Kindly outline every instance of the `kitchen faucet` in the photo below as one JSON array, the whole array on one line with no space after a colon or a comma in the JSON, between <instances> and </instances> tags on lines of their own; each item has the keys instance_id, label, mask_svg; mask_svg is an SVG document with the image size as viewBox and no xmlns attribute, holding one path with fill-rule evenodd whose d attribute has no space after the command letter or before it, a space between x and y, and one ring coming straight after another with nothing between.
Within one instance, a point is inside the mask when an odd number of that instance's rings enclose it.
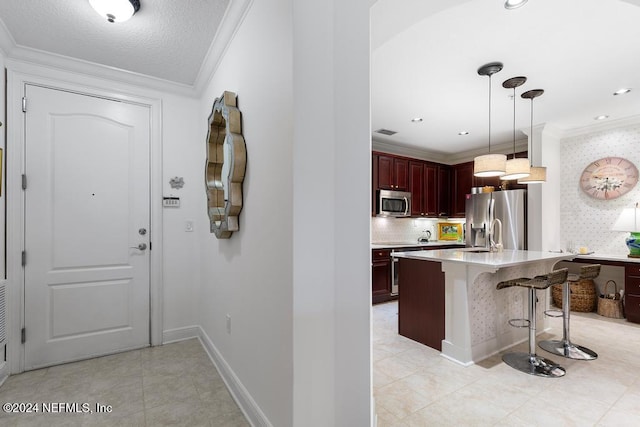
<instances>
[{"instance_id":1,"label":"kitchen faucet","mask_svg":"<svg viewBox=\"0 0 640 427\"><path fill-rule=\"evenodd\" d=\"M500 219L496 218L491 221L489 229L489 250L492 252L502 252L503 248L503 244L502 237L503 234L502 229L502 223ZM495 241L495 226L498 225L499 231L499 238L497 244Z\"/></svg>"}]
</instances>

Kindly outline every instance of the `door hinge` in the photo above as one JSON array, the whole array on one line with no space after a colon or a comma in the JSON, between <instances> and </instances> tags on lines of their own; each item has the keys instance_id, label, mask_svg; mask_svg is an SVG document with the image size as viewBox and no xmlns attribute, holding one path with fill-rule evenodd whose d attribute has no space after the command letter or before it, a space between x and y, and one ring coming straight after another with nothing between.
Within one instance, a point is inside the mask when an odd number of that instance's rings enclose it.
<instances>
[{"instance_id":1,"label":"door hinge","mask_svg":"<svg viewBox=\"0 0 640 427\"><path fill-rule=\"evenodd\" d=\"M21 330L21 343L23 343L23 345L26 341L26 330L27 329L23 328Z\"/></svg>"},{"instance_id":2,"label":"door hinge","mask_svg":"<svg viewBox=\"0 0 640 427\"><path fill-rule=\"evenodd\" d=\"M149 245L149 250L152 250L152 243L150 240Z\"/></svg>"},{"instance_id":3,"label":"door hinge","mask_svg":"<svg viewBox=\"0 0 640 427\"><path fill-rule=\"evenodd\" d=\"M22 266L25 266L26 264L26 251L22 251L21 258L21 262Z\"/></svg>"},{"instance_id":4,"label":"door hinge","mask_svg":"<svg viewBox=\"0 0 640 427\"><path fill-rule=\"evenodd\" d=\"M22 174L22 189L25 190L26 190L27 186L27 179L26 174Z\"/></svg>"},{"instance_id":5,"label":"door hinge","mask_svg":"<svg viewBox=\"0 0 640 427\"><path fill-rule=\"evenodd\" d=\"M26 111L27 106L26 102L26 97L22 97L22 109L23 113L26 113L27 109Z\"/></svg>"}]
</instances>

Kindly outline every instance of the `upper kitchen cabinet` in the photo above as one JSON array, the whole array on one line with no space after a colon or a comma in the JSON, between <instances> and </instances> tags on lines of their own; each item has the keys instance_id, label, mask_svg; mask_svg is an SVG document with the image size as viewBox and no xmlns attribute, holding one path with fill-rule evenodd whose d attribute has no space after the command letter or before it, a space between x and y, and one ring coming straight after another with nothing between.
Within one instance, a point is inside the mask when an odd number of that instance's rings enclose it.
<instances>
[{"instance_id":1,"label":"upper kitchen cabinet","mask_svg":"<svg viewBox=\"0 0 640 427\"><path fill-rule=\"evenodd\" d=\"M451 217L465 217L466 194L470 193L471 189L474 185L474 178L473 171L474 164L473 161L452 166L451 177L452 182L451 189Z\"/></svg>"},{"instance_id":2,"label":"upper kitchen cabinet","mask_svg":"<svg viewBox=\"0 0 640 427\"><path fill-rule=\"evenodd\" d=\"M451 168L446 165L439 165L438 168L438 207L437 209L439 217L447 217L451 215Z\"/></svg>"},{"instance_id":3,"label":"upper kitchen cabinet","mask_svg":"<svg viewBox=\"0 0 640 427\"><path fill-rule=\"evenodd\" d=\"M412 216L438 216L438 185L437 181L438 173L438 165L432 164L422 161L409 161L409 190L412 196L411 212Z\"/></svg>"},{"instance_id":4,"label":"upper kitchen cabinet","mask_svg":"<svg viewBox=\"0 0 640 427\"><path fill-rule=\"evenodd\" d=\"M374 163L377 163L377 179L374 183L375 189L382 189L404 191L408 190L409 163L408 159L394 156L382 153L374 153Z\"/></svg>"}]
</instances>

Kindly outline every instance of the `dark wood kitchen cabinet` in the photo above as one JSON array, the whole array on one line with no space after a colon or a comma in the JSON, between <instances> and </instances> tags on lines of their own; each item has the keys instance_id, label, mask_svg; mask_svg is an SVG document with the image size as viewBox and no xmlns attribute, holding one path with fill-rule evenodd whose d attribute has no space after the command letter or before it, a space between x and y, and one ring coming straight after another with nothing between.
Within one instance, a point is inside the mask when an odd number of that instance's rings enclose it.
<instances>
[{"instance_id":1,"label":"dark wood kitchen cabinet","mask_svg":"<svg viewBox=\"0 0 640 427\"><path fill-rule=\"evenodd\" d=\"M440 351L442 350L442 341L445 337L445 281L444 274L441 270L441 263L437 262L404 258L399 258L399 271L398 328L399 334Z\"/></svg>"},{"instance_id":2,"label":"dark wood kitchen cabinet","mask_svg":"<svg viewBox=\"0 0 640 427\"><path fill-rule=\"evenodd\" d=\"M636 323L640 323L640 264L631 263L627 263L625 267L625 282L624 286L625 290L624 303L624 310L627 321Z\"/></svg>"},{"instance_id":3,"label":"dark wood kitchen cabinet","mask_svg":"<svg viewBox=\"0 0 640 427\"><path fill-rule=\"evenodd\" d=\"M424 161L409 161L409 190L412 196L411 215L422 217L428 216L433 217L438 215L438 191L437 180L438 166Z\"/></svg>"},{"instance_id":4,"label":"dark wood kitchen cabinet","mask_svg":"<svg viewBox=\"0 0 640 427\"><path fill-rule=\"evenodd\" d=\"M439 165L438 168L437 193L438 200L437 205L437 212L439 217L449 217L451 210L451 205L450 201L451 193L451 170L449 166L445 165Z\"/></svg>"},{"instance_id":5,"label":"dark wood kitchen cabinet","mask_svg":"<svg viewBox=\"0 0 640 427\"><path fill-rule=\"evenodd\" d=\"M453 217L465 217L466 194L470 193L471 189L474 185L474 180L473 169L474 163L472 161L453 166L451 170L451 182L451 210L450 215Z\"/></svg>"},{"instance_id":6,"label":"dark wood kitchen cabinet","mask_svg":"<svg viewBox=\"0 0 640 427\"><path fill-rule=\"evenodd\" d=\"M409 165L409 161L408 159L382 153L374 153L374 160L377 164L377 182L375 182L376 189L404 191L408 191Z\"/></svg>"},{"instance_id":7,"label":"dark wood kitchen cabinet","mask_svg":"<svg viewBox=\"0 0 640 427\"><path fill-rule=\"evenodd\" d=\"M392 261L389 249L376 249L372 251L372 303L379 303L392 299L391 294L391 265Z\"/></svg>"}]
</instances>

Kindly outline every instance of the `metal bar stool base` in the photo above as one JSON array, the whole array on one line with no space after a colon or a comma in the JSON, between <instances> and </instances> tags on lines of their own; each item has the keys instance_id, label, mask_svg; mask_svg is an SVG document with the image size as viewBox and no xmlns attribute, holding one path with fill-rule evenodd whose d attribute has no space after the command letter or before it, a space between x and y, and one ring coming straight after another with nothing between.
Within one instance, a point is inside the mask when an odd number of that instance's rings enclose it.
<instances>
[{"instance_id":1,"label":"metal bar stool base","mask_svg":"<svg viewBox=\"0 0 640 427\"><path fill-rule=\"evenodd\" d=\"M558 378L564 376L567 371L554 362L536 355L531 356L529 353L507 353L502 356L502 360L508 365L515 369L528 374L537 376L553 378Z\"/></svg>"},{"instance_id":2,"label":"metal bar stool base","mask_svg":"<svg viewBox=\"0 0 640 427\"><path fill-rule=\"evenodd\" d=\"M594 351L582 346L573 344L567 340L546 340L539 342L538 345L543 349L551 353L559 355L570 359L583 360L595 360L598 356Z\"/></svg>"}]
</instances>

